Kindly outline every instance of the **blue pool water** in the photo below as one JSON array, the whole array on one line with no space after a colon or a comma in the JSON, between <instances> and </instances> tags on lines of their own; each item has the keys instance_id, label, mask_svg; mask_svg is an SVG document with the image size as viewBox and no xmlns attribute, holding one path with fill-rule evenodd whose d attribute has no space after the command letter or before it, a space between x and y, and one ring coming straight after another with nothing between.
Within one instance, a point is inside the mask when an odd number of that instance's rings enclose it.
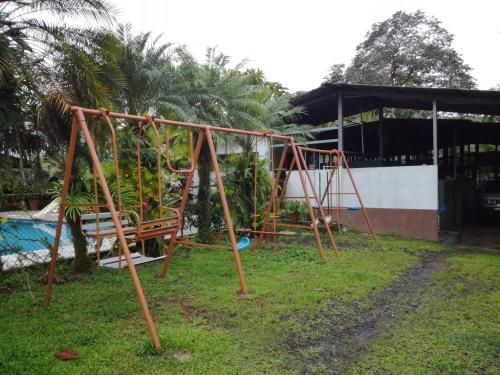
<instances>
[{"instance_id":1,"label":"blue pool water","mask_svg":"<svg viewBox=\"0 0 500 375\"><path fill-rule=\"evenodd\" d=\"M0 251L1 255L7 254L20 251L24 253L48 248L48 245L53 246L56 227L56 223L39 221L15 220L8 219L6 222L0 222ZM68 225L64 223L62 233L60 246L64 246L71 243L71 234Z\"/></svg>"}]
</instances>

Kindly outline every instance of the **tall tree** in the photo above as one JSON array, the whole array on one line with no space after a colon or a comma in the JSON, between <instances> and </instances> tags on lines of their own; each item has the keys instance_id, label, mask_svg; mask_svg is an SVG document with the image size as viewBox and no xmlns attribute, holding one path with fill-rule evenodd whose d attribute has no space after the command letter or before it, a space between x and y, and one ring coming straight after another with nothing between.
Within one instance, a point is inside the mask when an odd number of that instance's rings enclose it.
<instances>
[{"instance_id":1,"label":"tall tree","mask_svg":"<svg viewBox=\"0 0 500 375\"><path fill-rule=\"evenodd\" d=\"M338 80L342 77L347 82L400 86L444 87L453 88L472 88L476 86L475 81L471 74L471 67L464 62L461 56L453 47L453 35L441 26L441 22L434 17L427 16L424 12L419 10L412 13L398 11L387 20L373 24L364 41L357 46L356 53L351 63L342 75L342 66L337 64L332 67L329 79Z\"/></svg>"},{"instance_id":2,"label":"tall tree","mask_svg":"<svg viewBox=\"0 0 500 375\"><path fill-rule=\"evenodd\" d=\"M193 118L193 121L219 125L225 127L253 130L263 130L283 123L281 114L289 110L289 103L282 86L265 80L262 73L258 71L243 71L244 62L231 67L229 57L217 51L213 48L208 48L204 63L200 64L184 49L178 49L177 54L180 63L176 70L179 93L189 102L190 107L186 115ZM196 212L198 232L202 241L210 241L211 214L210 165L210 157L206 144L200 155L198 168L199 178L199 185ZM240 142L244 149L248 150L252 140L243 138ZM229 143L236 141L230 138ZM216 142L223 139L215 139Z\"/></svg>"},{"instance_id":3,"label":"tall tree","mask_svg":"<svg viewBox=\"0 0 500 375\"><path fill-rule=\"evenodd\" d=\"M169 68L173 68L170 62L170 58L166 53L171 44L160 43L159 36L153 38L151 32L145 33L133 34L131 24L123 24L118 26L115 35L117 44L120 50L118 65L126 80L126 84L121 96L123 99L119 105L119 109L125 112L132 114L144 113L155 107L161 92L162 75L170 74Z\"/></svg>"},{"instance_id":4,"label":"tall tree","mask_svg":"<svg viewBox=\"0 0 500 375\"><path fill-rule=\"evenodd\" d=\"M73 105L95 108L103 106L107 107L111 106L113 94L122 91L125 84L123 76L116 64L119 50L114 42L114 37L106 32L92 32L90 36L92 42L85 46L73 43L63 38L58 39L52 46L52 56L53 62L51 68L42 75L42 87L44 95L39 107L38 126L46 135L50 154L59 160L63 171L65 162L70 128L70 121L69 108ZM81 140L78 138L73 164L71 181L72 185L68 199L69 203L93 203L90 193L91 189L85 178L92 165L89 155ZM81 234L79 217L80 209L68 208L66 212L66 219L71 229L75 254L73 269L77 272L86 272L90 267L90 261L87 255L87 246L85 238Z\"/></svg>"},{"instance_id":5,"label":"tall tree","mask_svg":"<svg viewBox=\"0 0 500 375\"><path fill-rule=\"evenodd\" d=\"M104 46L107 39L102 32L82 28L70 27L66 23L66 19L89 21L112 22L114 10L106 0L20 0L0 2L0 90L15 99L8 102L1 101L1 112L6 113L16 113L20 116L2 116L0 120L7 119L0 125L1 129L10 128L14 134L25 134L27 123L34 128L43 129L49 144L49 150L60 156L67 144L69 124L69 106L76 103L84 104L101 102L111 90L109 85L114 79L111 65L103 62L109 57L106 49L94 46ZM75 251L75 271L86 271L89 266L85 243L76 227L76 216L66 215L71 226ZM22 99L25 92L38 102L39 113L30 105L30 110L20 104L24 103ZM23 146L23 137L18 137L21 159L26 149L26 138ZM74 180L78 179L78 169L73 170ZM105 53L99 56L94 56L91 50ZM85 157L80 150L76 159Z\"/></svg>"},{"instance_id":6,"label":"tall tree","mask_svg":"<svg viewBox=\"0 0 500 375\"><path fill-rule=\"evenodd\" d=\"M261 123L257 120L255 114L259 112L260 103L251 96L255 87L249 83L248 76L240 74L241 64L234 67L229 66L230 60L228 56L218 52L213 48L207 49L205 63L199 64L185 49L181 49L177 52L181 62L179 69L179 73L186 78L187 85L184 89L193 115L196 121L227 127L248 128L262 127ZM198 171L199 177L198 197L196 211L198 231L201 241L211 241L210 229L211 207L210 198L211 194L210 181L210 155L205 142L200 155Z\"/></svg>"}]
</instances>

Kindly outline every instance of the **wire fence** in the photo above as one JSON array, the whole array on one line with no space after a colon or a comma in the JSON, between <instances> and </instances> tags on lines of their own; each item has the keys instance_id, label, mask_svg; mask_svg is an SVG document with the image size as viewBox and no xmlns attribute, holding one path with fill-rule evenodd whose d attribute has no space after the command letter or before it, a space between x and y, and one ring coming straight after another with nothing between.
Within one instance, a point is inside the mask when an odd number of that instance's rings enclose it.
<instances>
[{"instance_id":1,"label":"wire fence","mask_svg":"<svg viewBox=\"0 0 500 375\"><path fill-rule=\"evenodd\" d=\"M57 224L55 220L56 214L48 211L42 218L36 215L43 211L17 211L5 211L0 213L0 270L5 270L39 264L44 264L50 261L51 256L54 244ZM71 234L71 230L68 224L64 223L62 229L58 254L60 258L65 259L74 257L74 248ZM114 247L115 239L106 239L102 242L101 249L104 251L109 251ZM96 245L95 240L87 239L87 249L89 253L94 253Z\"/></svg>"},{"instance_id":2,"label":"wire fence","mask_svg":"<svg viewBox=\"0 0 500 375\"><path fill-rule=\"evenodd\" d=\"M54 206L54 211L45 209L41 211L17 210L0 212L0 271L46 263L50 261L56 235L58 202L48 204ZM65 259L74 258L74 249L70 226L64 221L58 251L59 258ZM100 248L101 252L114 252L117 248L117 238L112 237L103 239ZM193 228L193 219L187 215L184 220L181 230L181 235L191 235L197 231ZM92 255L96 250L96 240L86 237L87 252Z\"/></svg>"},{"instance_id":3,"label":"wire fence","mask_svg":"<svg viewBox=\"0 0 500 375\"><path fill-rule=\"evenodd\" d=\"M56 226L56 222L39 219L33 216L33 211L20 210L14 211L5 211L0 214L0 259L3 270L40 263L45 263L50 257L54 242ZM63 248L71 245L71 238L69 228L64 227L61 239L61 245Z\"/></svg>"}]
</instances>

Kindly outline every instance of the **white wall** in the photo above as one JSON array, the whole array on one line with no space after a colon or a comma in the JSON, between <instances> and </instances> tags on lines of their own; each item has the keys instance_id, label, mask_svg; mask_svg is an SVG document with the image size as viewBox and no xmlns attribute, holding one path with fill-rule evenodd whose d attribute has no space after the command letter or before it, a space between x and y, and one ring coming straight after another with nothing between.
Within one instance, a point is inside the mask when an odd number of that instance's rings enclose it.
<instances>
[{"instance_id":1,"label":"white wall","mask_svg":"<svg viewBox=\"0 0 500 375\"><path fill-rule=\"evenodd\" d=\"M410 166L363 168L356 168L351 170L365 207L374 208L419 209L438 210L438 184L437 167L433 165L426 166ZM303 196L300 180L297 171L293 171L290 177L287 189L287 197ZM326 188L327 176L327 170L309 171L311 177L315 180L316 190L321 185L321 196ZM346 169L341 171L341 193L354 192ZM340 207L360 207L355 195L341 195ZM337 183L333 180L331 192L336 192ZM330 206L336 205L336 201L332 200ZM312 197L312 191L309 186L310 197ZM328 206L325 198L324 207ZM336 199L334 194L332 199Z\"/></svg>"},{"instance_id":2,"label":"white wall","mask_svg":"<svg viewBox=\"0 0 500 375\"><path fill-rule=\"evenodd\" d=\"M217 143L216 150L218 155L231 154L237 154L242 152L242 148L234 142L226 141L222 140ZM257 151L261 159L269 159L269 140L266 138L258 138L257 145ZM255 149L255 146L252 147Z\"/></svg>"}]
</instances>

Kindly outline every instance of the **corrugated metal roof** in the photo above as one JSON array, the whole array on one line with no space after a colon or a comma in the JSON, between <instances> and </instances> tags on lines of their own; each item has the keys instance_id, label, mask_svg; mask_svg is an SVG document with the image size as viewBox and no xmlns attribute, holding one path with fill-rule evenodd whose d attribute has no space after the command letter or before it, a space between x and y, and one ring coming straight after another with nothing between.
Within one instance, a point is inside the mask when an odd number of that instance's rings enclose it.
<instances>
[{"instance_id":1,"label":"corrugated metal roof","mask_svg":"<svg viewBox=\"0 0 500 375\"><path fill-rule=\"evenodd\" d=\"M344 117L370 111L379 108L399 108L421 110L431 110L433 100L437 102L438 111L472 114L500 115L500 90L474 90L439 88L403 87L355 84L340 82L326 82L319 87L292 99L292 105L304 107L304 113L297 123L316 125L337 119L337 104L339 92L342 96Z\"/></svg>"}]
</instances>

